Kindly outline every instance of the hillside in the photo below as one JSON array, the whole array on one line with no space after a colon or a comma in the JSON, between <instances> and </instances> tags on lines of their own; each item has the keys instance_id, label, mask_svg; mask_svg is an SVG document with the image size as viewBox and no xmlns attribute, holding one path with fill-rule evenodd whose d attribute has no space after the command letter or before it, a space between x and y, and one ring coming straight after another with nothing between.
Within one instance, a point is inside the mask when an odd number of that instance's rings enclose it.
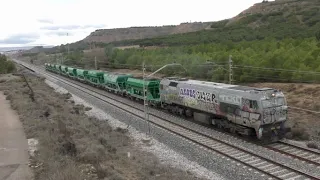
<instances>
[{"instance_id":1,"label":"hillside","mask_svg":"<svg viewBox=\"0 0 320 180\"><path fill-rule=\"evenodd\" d=\"M127 28L105 29L100 29L93 32L82 41L90 43L91 42L111 43L110 42L126 40L133 39L140 39L149 38L174 34L178 34L197 31L210 27L211 23L212 22L205 22L203 23L199 22L196 22L192 23L182 23L179 25L151 27L133 27Z\"/></svg>"},{"instance_id":2,"label":"hillside","mask_svg":"<svg viewBox=\"0 0 320 180\"><path fill-rule=\"evenodd\" d=\"M262 40L266 38L275 38L279 40L286 38L303 38L314 37L316 33L320 30L320 0L277 0L275 1L262 3L258 3L249 8L233 18L212 23L211 28L209 29L177 35L171 35L153 38L149 38L140 40L128 40L115 42L111 43L117 46L129 45L152 46L170 46L190 44L215 43L226 42L230 41L235 42L245 41Z\"/></svg>"}]
</instances>

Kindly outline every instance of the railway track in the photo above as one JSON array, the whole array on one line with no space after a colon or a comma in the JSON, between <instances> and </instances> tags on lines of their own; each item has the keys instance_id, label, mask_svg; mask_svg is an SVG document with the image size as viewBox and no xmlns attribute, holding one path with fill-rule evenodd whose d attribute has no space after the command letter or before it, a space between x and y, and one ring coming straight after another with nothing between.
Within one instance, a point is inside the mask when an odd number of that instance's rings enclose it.
<instances>
[{"instance_id":1,"label":"railway track","mask_svg":"<svg viewBox=\"0 0 320 180\"><path fill-rule=\"evenodd\" d=\"M320 179L320 177L316 177L312 175L306 173L300 170L295 169L263 157L244 149L215 138L173 122L156 115L150 113L149 118L150 123L171 133L182 137L208 151L212 151L220 154L224 156L229 160L231 159L248 167L251 169L261 172L263 176L267 179L293 179L297 180L304 179ZM112 105L142 120L144 119L144 112L140 109L134 106L130 105L124 104L116 98L112 98L107 96L100 93L94 92L89 89L82 86L76 85L69 80L65 80L57 77L57 75L53 75L44 71L43 73L52 78L57 80L98 99L104 102ZM22 65L29 69L34 70L33 69L25 65Z\"/></svg>"},{"instance_id":2,"label":"railway track","mask_svg":"<svg viewBox=\"0 0 320 180\"><path fill-rule=\"evenodd\" d=\"M281 141L278 142L265 147L268 148L272 150L286 155L306 162L310 164L313 164L319 167L320 167L320 152L315 151L302 147L298 146L288 143Z\"/></svg>"}]
</instances>

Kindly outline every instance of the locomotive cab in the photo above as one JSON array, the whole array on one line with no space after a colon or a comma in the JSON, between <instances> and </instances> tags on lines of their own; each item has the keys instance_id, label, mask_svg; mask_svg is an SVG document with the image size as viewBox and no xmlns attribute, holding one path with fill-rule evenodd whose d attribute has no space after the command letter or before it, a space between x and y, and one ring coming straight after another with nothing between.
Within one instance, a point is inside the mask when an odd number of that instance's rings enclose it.
<instances>
[{"instance_id":1,"label":"locomotive cab","mask_svg":"<svg viewBox=\"0 0 320 180\"><path fill-rule=\"evenodd\" d=\"M284 124L286 121L288 117L287 113L288 109L287 102L285 98L283 93L280 91L272 89L269 90L265 91L264 96L260 99L261 107L261 121L260 126L256 128L257 137L260 139L264 136L273 137L280 137L285 134Z\"/></svg>"}]
</instances>

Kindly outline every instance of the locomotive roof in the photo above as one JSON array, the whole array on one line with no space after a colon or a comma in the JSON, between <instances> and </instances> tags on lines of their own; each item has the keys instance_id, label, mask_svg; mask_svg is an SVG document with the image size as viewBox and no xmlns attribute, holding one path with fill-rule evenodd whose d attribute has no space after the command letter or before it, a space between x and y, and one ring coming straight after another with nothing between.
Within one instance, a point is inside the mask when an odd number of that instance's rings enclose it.
<instances>
[{"instance_id":1,"label":"locomotive roof","mask_svg":"<svg viewBox=\"0 0 320 180\"><path fill-rule=\"evenodd\" d=\"M199 85L199 86L223 89L228 89L242 91L263 91L274 90L276 89L270 88L260 88L245 86L237 85L233 85L229 84L221 83L206 81L195 80L187 79L181 79L172 77L170 78L166 78L167 80L179 83L194 85Z\"/></svg>"}]
</instances>

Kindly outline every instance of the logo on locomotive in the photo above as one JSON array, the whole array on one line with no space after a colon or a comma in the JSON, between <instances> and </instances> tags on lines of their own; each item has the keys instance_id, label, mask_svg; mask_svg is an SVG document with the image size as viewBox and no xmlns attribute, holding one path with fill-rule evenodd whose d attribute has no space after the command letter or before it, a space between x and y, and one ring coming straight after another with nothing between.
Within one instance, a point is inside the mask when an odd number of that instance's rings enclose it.
<instances>
[{"instance_id":1,"label":"logo on locomotive","mask_svg":"<svg viewBox=\"0 0 320 180\"><path fill-rule=\"evenodd\" d=\"M193 89L184 88L180 88L179 95L180 96L184 97L188 97L195 98L195 99L209 103L215 103L216 101L216 95L212 93L201 91L200 91Z\"/></svg>"}]
</instances>

